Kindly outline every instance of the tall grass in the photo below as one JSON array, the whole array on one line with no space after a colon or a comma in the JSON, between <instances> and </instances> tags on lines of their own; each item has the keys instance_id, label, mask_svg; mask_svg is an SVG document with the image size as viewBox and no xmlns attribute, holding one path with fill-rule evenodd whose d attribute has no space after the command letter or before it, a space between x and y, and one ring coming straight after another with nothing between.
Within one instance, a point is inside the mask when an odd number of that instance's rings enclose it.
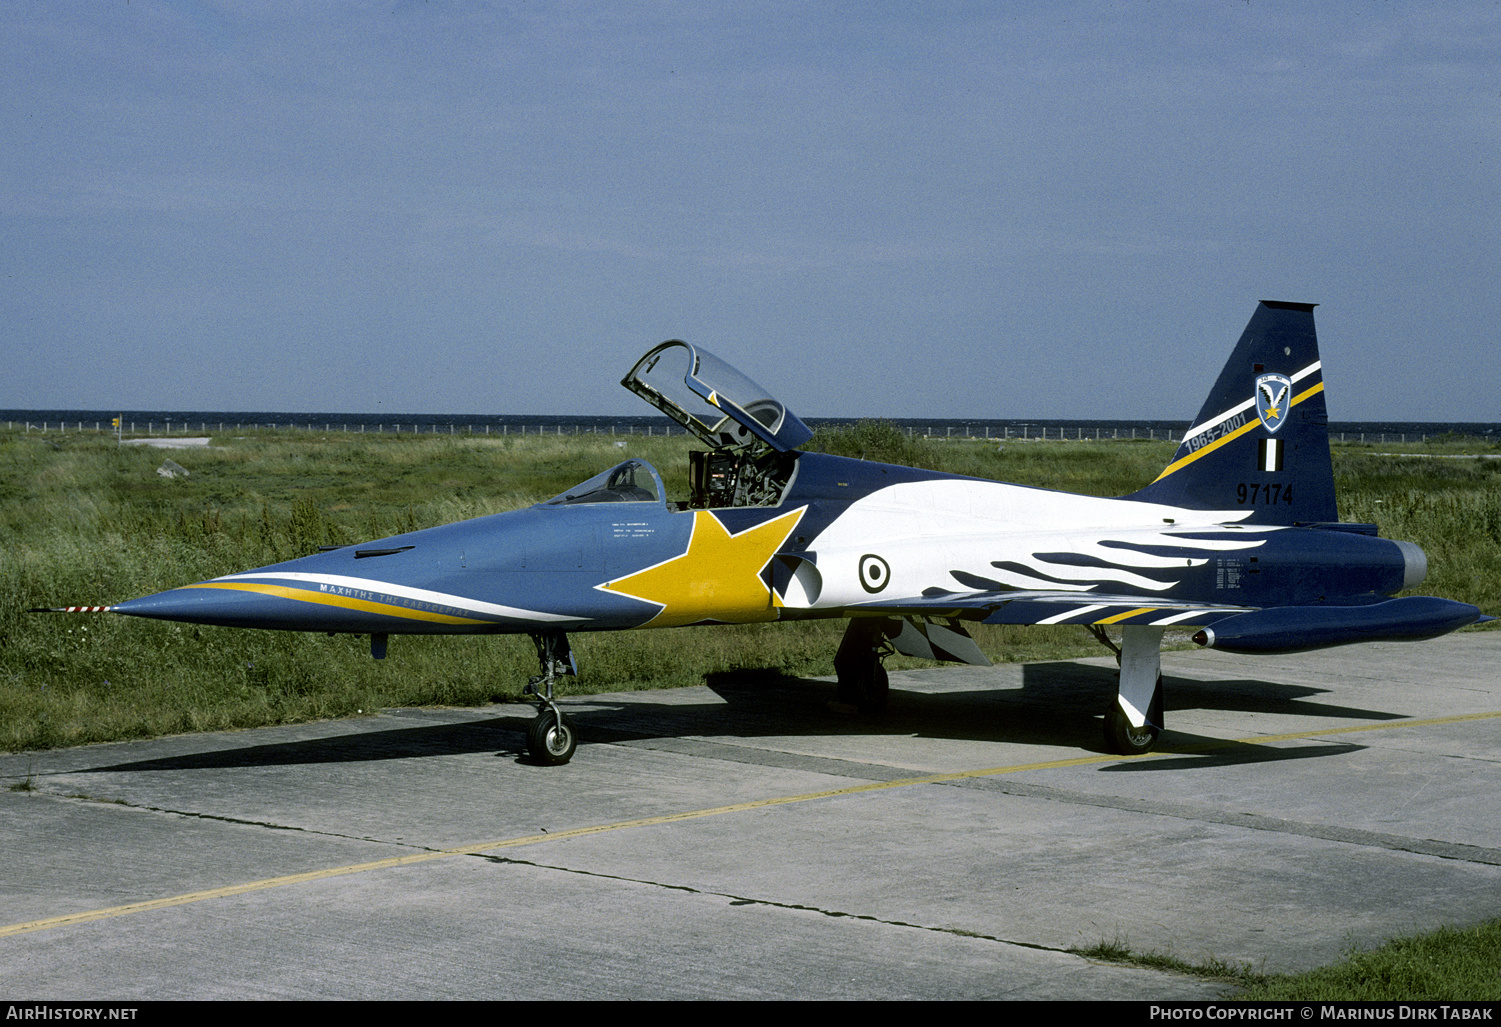
<instances>
[{"instance_id":1,"label":"tall grass","mask_svg":"<svg viewBox=\"0 0 1501 1027\"><path fill-rule=\"evenodd\" d=\"M27 615L28 607L111 603L344 544L519 507L552 496L630 454L654 463L674 497L687 495L689 446L684 438L389 436L281 432L214 438L212 448L170 452L190 477L161 478L162 450L119 446L105 436L0 434L0 749L11 750L348 715L387 706L480 703L517 696L535 661L526 637L396 637L388 660L371 660L363 637L203 628L129 618ZM1416 459L1349 447L1336 453L1346 519L1380 521L1388 535L1414 540L1428 551L1433 574L1423 590L1501 610L1501 461ZM573 689L598 691L701 683L707 673L751 666L796 675L830 675L841 621L575 635L582 676ZM1151 480L1171 456L1171 443L1006 443L910 439L887 424L820 431L811 448L1095 495L1124 495ZM1077 629L994 627L976 631L981 646L997 660L1053 659L1096 652L1095 644Z\"/></svg>"}]
</instances>

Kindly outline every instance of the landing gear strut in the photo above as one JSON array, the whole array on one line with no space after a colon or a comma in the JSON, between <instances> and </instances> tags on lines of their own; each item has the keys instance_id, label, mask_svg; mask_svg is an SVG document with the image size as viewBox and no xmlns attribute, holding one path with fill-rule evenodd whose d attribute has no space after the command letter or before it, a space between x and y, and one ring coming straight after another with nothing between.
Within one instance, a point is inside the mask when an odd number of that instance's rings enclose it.
<instances>
[{"instance_id":1,"label":"landing gear strut","mask_svg":"<svg viewBox=\"0 0 1501 1027\"><path fill-rule=\"evenodd\" d=\"M1104 718L1105 745L1109 751L1121 755L1142 755L1152 750L1163 727L1163 711L1160 663L1160 644L1164 628L1128 625L1123 628L1123 637L1118 659L1121 667L1117 697Z\"/></svg>"},{"instance_id":2,"label":"landing gear strut","mask_svg":"<svg viewBox=\"0 0 1501 1027\"><path fill-rule=\"evenodd\" d=\"M1105 718L1105 741L1108 750L1118 755L1140 755L1151 751L1158 739L1162 722L1162 701L1161 678L1160 673L1157 677L1153 696L1148 706L1144 723L1139 726L1134 725L1118 700L1107 712Z\"/></svg>"},{"instance_id":3,"label":"landing gear strut","mask_svg":"<svg viewBox=\"0 0 1501 1027\"><path fill-rule=\"evenodd\" d=\"M541 672L530 679L523 693L537 696L538 715L533 721L527 735L528 753L532 760L542 765L553 766L567 764L576 750L577 736L573 726L553 700L553 683L559 678L578 674L565 631L531 633L536 650Z\"/></svg>"},{"instance_id":4,"label":"landing gear strut","mask_svg":"<svg viewBox=\"0 0 1501 1027\"><path fill-rule=\"evenodd\" d=\"M889 689L888 675L881 661L894 650L887 644L887 626L892 623L884 618L852 618L834 658L834 665L838 679L837 694L840 702L858 708L861 713L876 713L885 711Z\"/></svg>"}]
</instances>

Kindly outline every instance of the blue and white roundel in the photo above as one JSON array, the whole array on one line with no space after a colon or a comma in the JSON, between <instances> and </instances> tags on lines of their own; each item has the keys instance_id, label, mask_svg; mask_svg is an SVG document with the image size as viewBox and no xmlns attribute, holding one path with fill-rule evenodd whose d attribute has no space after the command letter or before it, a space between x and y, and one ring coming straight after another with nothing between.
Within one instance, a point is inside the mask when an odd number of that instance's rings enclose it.
<instances>
[{"instance_id":1,"label":"blue and white roundel","mask_svg":"<svg viewBox=\"0 0 1501 1027\"><path fill-rule=\"evenodd\" d=\"M858 565L860 582L865 591L873 594L882 591L890 581L890 569L888 563L880 556L873 554L866 554L861 557Z\"/></svg>"}]
</instances>

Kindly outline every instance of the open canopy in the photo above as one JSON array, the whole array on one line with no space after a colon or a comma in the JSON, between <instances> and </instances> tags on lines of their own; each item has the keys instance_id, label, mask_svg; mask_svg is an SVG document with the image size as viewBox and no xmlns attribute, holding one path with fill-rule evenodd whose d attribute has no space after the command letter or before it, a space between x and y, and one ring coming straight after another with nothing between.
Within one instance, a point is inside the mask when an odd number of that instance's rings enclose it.
<instances>
[{"instance_id":1,"label":"open canopy","mask_svg":"<svg viewBox=\"0 0 1501 1027\"><path fill-rule=\"evenodd\" d=\"M813 432L795 415L760 386L728 364L700 348L679 340L668 340L646 353L621 382L713 447L746 444L755 438L778 451L789 451L811 439Z\"/></svg>"}]
</instances>

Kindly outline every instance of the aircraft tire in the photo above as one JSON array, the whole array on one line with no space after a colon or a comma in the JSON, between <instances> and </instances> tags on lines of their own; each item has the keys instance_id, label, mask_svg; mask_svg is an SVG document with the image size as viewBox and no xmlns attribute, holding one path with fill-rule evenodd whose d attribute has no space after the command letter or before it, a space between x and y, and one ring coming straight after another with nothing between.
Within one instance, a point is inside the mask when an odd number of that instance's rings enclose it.
<instances>
[{"instance_id":1,"label":"aircraft tire","mask_svg":"<svg viewBox=\"0 0 1501 1027\"><path fill-rule=\"evenodd\" d=\"M861 712L869 714L886 712L889 693L889 676L883 665L876 661L868 680L863 682L863 694L858 704Z\"/></svg>"},{"instance_id":2,"label":"aircraft tire","mask_svg":"<svg viewBox=\"0 0 1501 1027\"><path fill-rule=\"evenodd\" d=\"M548 709L542 712L533 720L527 735L528 753L534 762L547 766L555 766L567 764L574 754L577 744L577 736L572 724L567 718Z\"/></svg>"},{"instance_id":3,"label":"aircraft tire","mask_svg":"<svg viewBox=\"0 0 1501 1027\"><path fill-rule=\"evenodd\" d=\"M1147 709L1147 723L1139 728L1132 726L1118 700L1112 703L1104 718L1104 739L1107 751L1119 755L1141 755L1152 751L1160 735L1160 725L1164 723L1162 677L1159 671L1152 698Z\"/></svg>"},{"instance_id":4,"label":"aircraft tire","mask_svg":"<svg viewBox=\"0 0 1501 1027\"><path fill-rule=\"evenodd\" d=\"M838 679L838 697L840 702L855 707L863 714L876 714L886 711L889 689L889 677L885 667L873 658L867 664L853 668L846 667Z\"/></svg>"},{"instance_id":5,"label":"aircraft tire","mask_svg":"<svg viewBox=\"0 0 1501 1027\"><path fill-rule=\"evenodd\" d=\"M1140 755L1150 752L1157 742L1159 735L1158 729L1149 724L1137 729L1131 725L1124 712L1117 706L1113 706L1105 715L1104 732L1107 750L1118 755Z\"/></svg>"}]
</instances>

